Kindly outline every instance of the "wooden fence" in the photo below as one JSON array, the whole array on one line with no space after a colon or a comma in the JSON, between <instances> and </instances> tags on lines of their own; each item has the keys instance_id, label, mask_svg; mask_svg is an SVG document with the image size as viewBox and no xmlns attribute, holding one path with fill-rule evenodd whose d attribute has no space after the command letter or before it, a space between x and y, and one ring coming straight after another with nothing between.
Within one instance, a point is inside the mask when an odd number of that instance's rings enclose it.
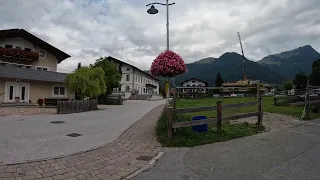
<instances>
[{"instance_id":1,"label":"wooden fence","mask_svg":"<svg viewBox=\"0 0 320 180\"><path fill-rule=\"evenodd\" d=\"M257 101L247 102L243 103L231 104L222 105L222 101L218 101L216 106L200 107L175 109L176 104L175 99L174 97L173 102L173 106L175 107L168 107L166 108L168 119L167 125L168 133L168 138L171 139L174 131L174 129L184 127L190 127L198 125L209 124L216 124L217 126L217 131L220 132L221 130L222 121L226 121L235 120L248 117L256 116L258 117L257 124L262 127L263 109L263 100L260 96ZM214 118L209 118L205 120L197 121L174 122L174 118L176 114L187 113L199 112L203 112L204 111L216 111L218 117ZM223 109L229 109L249 106L254 105L255 105L258 104L258 107L256 112L251 112L242 114L238 114L229 116L222 116L222 113Z\"/></svg>"},{"instance_id":2,"label":"wooden fence","mask_svg":"<svg viewBox=\"0 0 320 180\"><path fill-rule=\"evenodd\" d=\"M66 114L82 112L94 110L96 110L98 109L97 104L97 99L90 99L88 100L59 100L57 103L57 114Z\"/></svg>"}]
</instances>

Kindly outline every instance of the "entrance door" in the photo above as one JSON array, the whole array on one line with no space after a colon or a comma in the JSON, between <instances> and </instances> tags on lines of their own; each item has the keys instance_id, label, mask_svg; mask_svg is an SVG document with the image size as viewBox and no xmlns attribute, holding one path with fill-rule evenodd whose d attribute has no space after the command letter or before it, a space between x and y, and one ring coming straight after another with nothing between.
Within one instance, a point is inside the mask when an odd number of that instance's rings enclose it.
<instances>
[{"instance_id":1,"label":"entrance door","mask_svg":"<svg viewBox=\"0 0 320 180\"><path fill-rule=\"evenodd\" d=\"M16 93L16 89L17 91L16 86L17 88L16 84L17 83L7 83L6 99L7 102L13 102L15 101Z\"/></svg>"},{"instance_id":2,"label":"entrance door","mask_svg":"<svg viewBox=\"0 0 320 180\"><path fill-rule=\"evenodd\" d=\"M6 97L6 102L15 102L15 98L18 97L20 100L20 102L28 102L29 100L29 84L25 83L7 82Z\"/></svg>"},{"instance_id":3,"label":"entrance door","mask_svg":"<svg viewBox=\"0 0 320 180\"><path fill-rule=\"evenodd\" d=\"M20 93L19 91L20 98L20 102L28 102L29 98L28 96L29 94L29 90L28 86L29 88L28 84L20 84L20 89L19 87Z\"/></svg>"}]
</instances>

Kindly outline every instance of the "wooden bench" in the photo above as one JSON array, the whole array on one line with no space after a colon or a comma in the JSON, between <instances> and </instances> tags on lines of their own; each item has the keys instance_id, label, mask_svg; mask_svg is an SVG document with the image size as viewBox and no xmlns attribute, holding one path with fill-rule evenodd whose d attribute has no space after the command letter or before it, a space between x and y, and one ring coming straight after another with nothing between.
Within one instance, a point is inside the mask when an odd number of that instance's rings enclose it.
<instances>
[{"instance_id":1,"label":"wooden bench","mask_svg":"<svg viewBox=\"0 0 320 180\"><path fill-rule=\"evenodd\" d=\"M69 100L69 98L45 98L44 100L44 104L47 106L57 106L57 101L60 100Z\"/></svg>"}]
</instances>

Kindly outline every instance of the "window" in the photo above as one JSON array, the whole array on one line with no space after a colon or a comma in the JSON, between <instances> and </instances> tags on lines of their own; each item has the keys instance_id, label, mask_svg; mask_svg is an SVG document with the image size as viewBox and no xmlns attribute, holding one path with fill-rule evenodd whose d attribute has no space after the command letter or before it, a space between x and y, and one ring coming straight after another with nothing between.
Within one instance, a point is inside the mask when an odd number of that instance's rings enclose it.
<instances>
[{"instance_id":1,"label":"window","mask_svg":"<svg viewBox=\"0 0 320 180\"><path fill-rule=\"evenodd\" d=\"M126 86L126 91L129 91L130 89L130 87L128 86Z\"/></svg>"},{"instance_id":2,"label":"window","mask_svg":"<svg viewBox=\"0 0 320 180\"><path fill-rule=\"evenodd\" d=\"M42 50L40 50L39 53L39 57L45 58L46 56L46 51Z\"/></svg>"},{"instance_id":3,"label":"window","mask_svg":"<svg viewBox=\"0 0 320 180\"><path fill-rule=\"evenodd\" d=\"M31 49L29 48L24 48L25 51L27 51L31 52Z\"/></svg>"},{"instance_id":4,"label":"window","mask_svg":"<svg viewBox=\"0 0 320 180\"><path fill-rule=\"evenodd\" d=\"M192 82L193 83L195 83L194 79Z\"/></svg>"},{"instance_id":5,"label":"window","mask_svg":"<svg viewBox=\"0 0 320 180\"><path fill-rule=\"evenodd\" d=\"M5 48L12 49L13 46L11 45L7 45L6 43Z\"/></svg>"},{"instance_id":6,"label":"window","mask_svg":"<svg viewBox=\"0 0 320 180\"><path fill-rule=\"evenodd\" d=\"M135 77L135 80L138 81L138 75L135 75L136 79Z\"/></svg>"},{"instance_id":7,"label":"window","mask_svg":"<svg viewBox=\"0 0 320 180\"><path fill-rule=\"evenodd\" d=\"M53 89L53 95L56 96L65 96L66 94L66 90L64 86L54 86Z\"/></svg>"},{"instance_id":8,"label":"window","mask_svg":"<svg viewBox=\"0 0 320 180\"><path fill-rule=\"evenodd\" d=\"M130 81L130 75L128 73L126 76L126 81Z\"/></svg>"},{"instance_id":9,"label":"window","mask_svg":"<svg viewBox=\"0 0 320 180\"><path fill-rule=\"evenodd\" d=\"M16 46L15 49L21 50L22 48L20 46Z\"/></svg>"},{"instance_id":10,"label":"window","mask_svg":"<svg viewBox=\"0 0 320 180\"><path fill-rule=\"evenodd\" d=\"M130 71L129 67L128 69L127 67L127 71Z\"/></svg>"},{"instance_id":11,"label":"window","mask_svg":"<svg viewBox=\"0 0 320 180\"><path fill-rule=\"evenodd\" d=\"M142 76L141 79L140 83L142 83Z\"/></svg>"}]
</instances>

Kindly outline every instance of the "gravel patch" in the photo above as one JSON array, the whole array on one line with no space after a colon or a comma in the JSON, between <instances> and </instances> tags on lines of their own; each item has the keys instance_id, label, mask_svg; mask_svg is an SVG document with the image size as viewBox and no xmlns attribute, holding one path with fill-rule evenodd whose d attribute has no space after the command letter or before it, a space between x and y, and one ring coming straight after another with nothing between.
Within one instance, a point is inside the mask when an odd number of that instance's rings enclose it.
<instances>
[{"instance_id":1,"label":"gravel patch","mask_svg":"<svg viewBox=\"0 0 320 180\"><path fill-rule=\"evenodd\" d=\"M270 131L278 131L286 128L291 127L295 125L303 123L303 121L299 121L299 119L294 117L280 114L274 113L270 113L264 112L262 124ZM232 121L229 123L242 123L246 122L251 123L256 123L257 121L257 117L251 117L247 118L244 118Z\"/></svg>"}]
</instances>

